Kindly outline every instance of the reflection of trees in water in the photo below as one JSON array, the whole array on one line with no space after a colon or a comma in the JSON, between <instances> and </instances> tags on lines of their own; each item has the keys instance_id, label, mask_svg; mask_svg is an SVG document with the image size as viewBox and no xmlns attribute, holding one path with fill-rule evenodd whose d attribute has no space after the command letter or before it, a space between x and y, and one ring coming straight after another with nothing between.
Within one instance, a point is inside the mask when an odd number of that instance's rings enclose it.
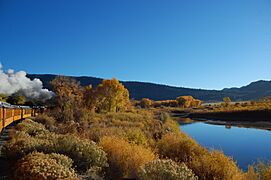
<instances>
[{"instance_id":1,"label":"reflection of trees in water","mask_svg":"<svg viewBox=\"0 0 271 180\"><path fill-rule=\"evenodd\" d=\"M231 129L231 125L232 127L231 123L226 123L225 126L226 129Z\"/></svg>"}]
</instances>

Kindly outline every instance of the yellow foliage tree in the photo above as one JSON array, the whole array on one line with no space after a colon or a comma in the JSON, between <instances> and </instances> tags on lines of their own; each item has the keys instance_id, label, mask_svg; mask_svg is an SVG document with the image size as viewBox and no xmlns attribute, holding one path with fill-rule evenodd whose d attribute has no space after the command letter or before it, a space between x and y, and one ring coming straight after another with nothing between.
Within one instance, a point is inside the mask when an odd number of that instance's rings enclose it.
<instances>
[{"instance_id":1,"label":"yellow foliage tree","mask_svg":"<svg viewBox=\"0 0 271 180\"><path fill-rule=\"evenodd\" d=\"M201 101L197 99L195 99L191 96L180 96L176 99L178 102L179 106L184 107L182 108L197 107L201 105Z\"/></svg>"},{"instance_id":2,"label":"yellow foliage tree","mask_svg":"<svg viewBox=\"0 0 271 180\"><path fill-rule=\"evenodd\" d=\"M126 110L130 102L129 99L129 94L128 90L116 79L114 78L110 80L103 80L101 84L99 84L96 90L97 106L98 111L107 112L116 112Z\"/></svg>"},{"instance_id":3,"label":"yellow foliage tree","mask_svg":"<svg viewBox=\"0 0 271 180\"><path fill-rule=\"evenodd\" d=\"M226 106L230 105L231 101L230 97L224 97L223 100L225 106Z\"/></svg>"},{"instance_id":4,"label":"yellow foliage tree","mask_svg":"<svg viewBox=\"0 0 271 180\"><path fill-rule=\"evenodd\" d=\"M95 109L96 101L95 95L95 91L90 84L89 86L85 86L83 90L83 94L84 104L86 108L92 111L96 110Z\"/></svg>"},{"instance_id":5,"label":"yellow foliage tree","mask_svg":"<svg viewBox=\"0 0 271 180\"><path fill-rule=\"evenodd\" d=\"M153 105L153 101L147 98L143 98L140 102L140 106L143 108L149 108Z\"/></svg>"}]
</instances>

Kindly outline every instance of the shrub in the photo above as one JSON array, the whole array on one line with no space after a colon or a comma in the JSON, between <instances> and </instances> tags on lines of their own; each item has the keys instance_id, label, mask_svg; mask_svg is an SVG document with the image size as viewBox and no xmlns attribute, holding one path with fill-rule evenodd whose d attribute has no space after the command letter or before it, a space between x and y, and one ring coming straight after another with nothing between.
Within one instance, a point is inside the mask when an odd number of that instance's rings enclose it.
<instances>
[{"instance_id":1,"label":"shrub","mask_svg":"<svg viewBox=\"0 0 271 180\"><path fill-rule=\"evenodd\" d=\"M187 135L183 133L173 134L174 133L169 133L165 135L164 135L161 140L158 141L157 146L159 154L163 157L165 157L181 162L190 162L192 158L196 156L197 157L203 154L207 153L207 151L198 144L191 138Z\"/></svg>"},{"instance_id":2,"label":"shrub","mask_svg":"<svg viewBox=\"0 0 271 180\"><path fill-rule=\"evenodd\" d=\"M55 122L55 119L52 117L45 114L40 114L42 115L38 115L37 118L36 116L34 120L39 123L43 124L46 128L52 130L54 126Z\"/></svg>"},{"instance_id":3,"label":"shrub","mask_svg":"<svg viewBox=\"0 0 271 180\"><path fill-rule=\"evenodd\" d=\"M248 180L259 180L258 175L255 171L253 166L249 166L247 171L245 175L245 179Z\"/></svg>"},{"instance_id":4,"label":"shrub","mask_svg":"<svg viewBox=\"0 0 271 180\"><path fill-rule=\"evenodd\" d=\"M156 157L154 153L150 150L142 146L134 144L131 144L124 140L116 137L104 137L103 139L102 137L100 144L105 152L106 152L108 156L109 166L107 173L107 177L116 178L114 179L129 178L135 178L137 170L138 170L140 166L145 164L146 163L155 159L156 159Z\"/></svg>"},{"instance_id":5,"label":"shrub","mask_svg":"<svg viewBox=\"0 0 271 180\"><path fill-rule=\"evenodd\" d=\"M149 142L160 135L162 131L162 125L161 121L154 119L153 113L143 110L141 110L136 113L128 112L111 113L103 114L92 114L89 120L89 127L88 132L89 138L97 142L104 136L118 136L125 137L127 133L136 129L140 129Z\"/></svg>"},{"instance_id":6,"label":"shrub","mask_svg":"<svg viewBox=\"0 0 271 180\"><path fill-rule=\"evenodd\" d=\"M158 159L147 163L141 167L138 173L139 179L144 180L175 180L179 179L194 180L198 179L190 169L183 163L179 165L173 161L171 160L162 160Z\"/></svg>"},{"instance_id":7,"label":"shrub","mask_svg":"<svg viewBox=\"0 0 271 180\"><path fill-rule=\"evenodd\" d=\"M73 161L69 158L66 156L59 154L47 154L34 152L26 156L17 162L16 168L14 174L14 179L22 179L26 180L27 179L31 180L52 179L77 179L75 171L72 169L72 165Z\"/></svg>"},{"instance_id":8,"label":"shrub","mask_svg":"<svg viewBox=\"0 0 271 180\"><path fill-rule=\"evenodd\" d=\"M261 162L257 164L256 167L256 171L259 176L261 180L270 180L271 178L271 163L265 164L262 162Z\"/></svg>"},{"instance_id":9,"label":"shrub","mask_svg":"<svg viewBox=\"0 0 271 180\"><path fill-rule=\"evenodd\" d=\"M190 167L195 173L197 175L202 179L204 180L215 179L236 180L243 179L244 177L241 170L237 167L236 163L230 158L224 155L223 152L217 151L213 151L210 153L204 154L200 156L195 156L192 161L189 165Z\"/></svg>"},{"instance_id":10,"label":"shrub","mask_svg":"<svg viewBox=\"0 0 271 180\"><path fill-rule=\"evenodd\" d=\"M5 144L4 151L8 157L15 159L20 158L34 151L42 152L47 153L58 153L66 155L73 159L77 168L80 173L83 173L90 169L100 170L95 173L97 174L103 176L103 170L107 165L107 160L105 152L101 148L97 146L95 142L84 139L81 139L73 135L61 135L46 131L46 133L37 134L34 136L28 135L29 129L24 127L31 127L30 125L28 126L22 126L24 131L19 131L12 140ZM31 121L26 121L30 124L38 124L38 123ZM25 121L24 124L28 124Z\"/></svg>"},{"instance_id":11,"label":"shrub","mask_svg":"<svg viewBox=\"0 0 271 180\"><path fill-rule=\"evenodd\" d=\"M204 180L215 179L225 179L229 180L238 179L242 179L243 175L241 171L237 166L235 162L230 158L224 155L222 152L216 151L209 153L206 149L202 147L198 144L191 138L187 135L182 133L176 134L167 134L157 143L158 151L162 157L167 157L178 162L183 162L187 164L189 168L193 170L193 171L199 178Z\"/></svg>"},{"instance_id":12,"label":"shrub","mask_svg":"<svg viewBox=\"0 0 271 180\"><path fill-rule=\"evenodd\" d=\"M153 105L153 101L147 98L143 98L140 102L139 104L141 108L149 108Z\"/></svg>"},{"instance_id":13,"label":"shrub","mask_svg":"<svg viewBox=\"0 0 271 180\"><path fill-rule=\"evenodd\" d=\"M167 107L177 107L178 105L178 101L176 100L164 100L162 101L154 101L152 104L152 106L156 108L159 107L164 107L162 106Z\"/></svg>"},{"instance_id":14,"label":"shrub","mask_svg":"<svg viewBox=\"0 0 271 180\"><path fill-rule=\"evenodd\" d=\"M27 119L23 121L16 126L16 130L21 131L23 131L32 136L35 136L39 134L45 134L50 132L45 128L45 126L39 123L33 121L29 119Z\"/></svg>"},{"instance_id":15,"label":"shrub","mask_svg":"<svg viewBox=\"0 0 271 180\"><path fill-rule=\"evenodd\" d=\"M249 166L248 171L246 174L246 178L249 180L255 179L256 180L270 180L271 178L271 162L265 163L262 161L258 162L259 163L252 165L254 166Z\"/></svg>"},{"instance_id":16,"label":"shrub","mask_svg":"<svg viewBox=\"0 0 271 180\"><path fill-rule=\"evenodd\" d=\"M86 171L91 168L95 167L99 167L100 171L101 170L107 166L107 160L105 152L92 141L91 141L84 139L79 139L79 138L72 135L66 135L64 136L60 136L57 140L57 142L55 148L56 152L58 152L66 155L72 158L74 161L78 169L82 171Z\"/></svg>"},{"instance_id":17,"label":"shrub","mask_svg":"<svg viewBox=\"0 0 271 180\"><path fill-rule=\"evenodd\" d=\"M11 159L17 159L21 158L29 153L34 152L32 151L48 152L48 149L51 149L53 141L49 140L50 139L44 138L48 135L39 135L40 138L38 138L31 136L25 132L21 131L23 132L18 132L14 137L14 138L4 144L3 149L3 154L4 154Z\"/></svg>"},{"instance_id":18,"label":"shrub","mask_svg":"<svg viewBox=\"0 0 271 180\"><path fill-rule=\"evenodd\" d=\"M178 134L180 131L179 125L176 121L172 120L169 114L167 113L162 113L160 116L160 117L163 122L163 128L165 131L165 132L169 133L167 132L172 132L176 134Z\"/></svg>"},{"instance_id":19,"label":"shrub","mask_svg":"<svg viewBox=\"0 0 271 180\"><path fill-rule=\"evenodd\" d=\"M143 132L138 128L132 128L134 129L129 129L126 133L124 137L126 138L128 142L133 143L139 145L146 145L148 144L148 140Z\"/></svg>"}]
</instances>

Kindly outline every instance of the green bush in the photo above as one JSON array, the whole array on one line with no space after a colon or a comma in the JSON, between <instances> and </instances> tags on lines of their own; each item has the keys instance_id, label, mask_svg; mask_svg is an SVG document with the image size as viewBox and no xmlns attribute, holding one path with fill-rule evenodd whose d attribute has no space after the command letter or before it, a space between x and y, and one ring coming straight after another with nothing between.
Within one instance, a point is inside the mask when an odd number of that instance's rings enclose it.
<instances>
[{"instance_id":1,"label":"green bush","mask_svg":"<svg viewBox=\"0 0 271 180\"><path fill-rule=\"evenodd\" d=\"M53 179L78 179L75 172L72 168L72 165L73 161L69 158L66 156L59 154L47 154L35 152L30 154L29 154L17 162L16 167L14 174L14 179L32 180Z\"/></svg>"},{"instance_id":2,"label":"green bush","mask_svg":"<svg viewBox=\"0 0 271 180\"><path fill-rule=\"evenodd\" d=\"M141 167L138 173L139 179L142 180L174 180L183 179L190 180L194 180L198 179L194 174L184 163L180 164L180 165L171 160L162 160L158 159L147 163Z\"/></svg>"}]
</instances>

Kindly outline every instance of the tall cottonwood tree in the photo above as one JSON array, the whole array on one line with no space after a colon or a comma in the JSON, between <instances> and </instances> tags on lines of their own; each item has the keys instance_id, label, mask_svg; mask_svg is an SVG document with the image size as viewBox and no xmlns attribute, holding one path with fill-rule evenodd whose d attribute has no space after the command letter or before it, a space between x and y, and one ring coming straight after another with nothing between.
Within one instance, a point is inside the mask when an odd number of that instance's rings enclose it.
<instances>
[{"instance_id":1,"label":"tall cottonwood tree","mask_svg":"<svg viewBox=\"0 0 271 180\"><path fill-rule=\"evenodd\" d=\"M126 110L130 102L129 99L129 94L128 90L116 79L114 78L110 80L103 80L101 84L99 84L96 90L97 105L96 106L98 111L107 112L116 112Z\"/></svg>"},{"instance_id":2,"label":"tall cottonwood tree","mask_svg":"<svg viewBox=\"0 0 271 180\"><path fill-rule=\"evenodd\" d=\"M83 90L83 96L84 106L89 110L93 112L95 111L95 107L97 103L97 100L95 90L92 86L93 85L88 85L90 86L85 86Z\"/></svg>"},{"instance_id":3,"label":"tall cottonwood tree","mask_svg":"<svg viewBox=\"0 0 271 180\"><path fill-rule=\"evenodd\" d=\"M70 120L76 121L77 117L77 110L81 108L82 106L83 96L82 89L78 82L74 79L62 76L57 76L51 83L54 90L56 96L55 98L56 102L56 106L58 114L57 115L57 119L63 121L72 121Z\"/></svg>"}]
</instances>

